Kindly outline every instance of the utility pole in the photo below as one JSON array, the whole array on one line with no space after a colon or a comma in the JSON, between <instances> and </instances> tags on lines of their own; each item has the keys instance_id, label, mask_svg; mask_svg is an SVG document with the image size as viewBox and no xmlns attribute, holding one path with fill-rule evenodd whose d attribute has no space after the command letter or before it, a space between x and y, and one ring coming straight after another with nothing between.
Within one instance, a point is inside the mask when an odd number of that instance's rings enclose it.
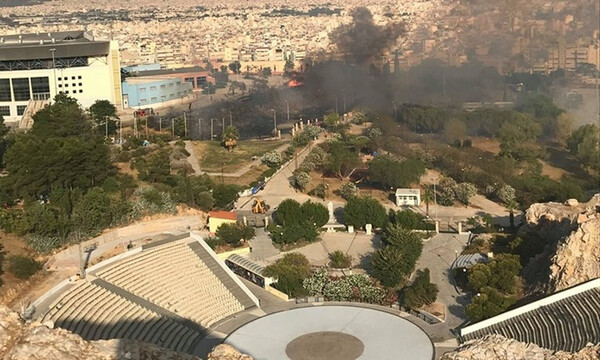
<instances>
[{"instance_id":1,"label":"utility pole","mask_svg":"<svg viewBox=\"0 0 600 360\"><path fill-rule=\"evenodd\" d=\"M335 99L335 110L336 114L338 114L339 116L338 107L338 98L336 94Z\"/></svg>"},{"instance_id":2,"label":"utility pole","mask_svg":"<svg viewBox=\"0 0 600 360\"><path fill-rule=\"evenodd\" d=\"M231 127L232 125L232 113L233 112L229 111L230 125Z\"/></svg>"},{"instance_id":3,"label":"utility pole","mask_svg":"<svg viewBox=\"0 0 600 360\"><path fill-rule=\"evenodd\" d=\"M198 134L199 140L202 140L202 135L201 137L202 133L201 131L202 129L202 118L199 118L198 120L199 136Z\"/></svg>"},{"instance_id":4,"label":"utility pole","mask_svg":"<svg viewBox=\"0 0 600 360\"><path fill-rule=\"evenodd\" d=\"M289 104L288 100L285 100L287 113L287 119L288 123L290 119L289 108Z\"/></svg>"},{"instance_id":5,"label":"utility pole","mask_svg":"<svg viewBox=\"0 0 600 360\"><path fill-rule=\"evenodd\" d=\"M214 118L211 118L211 136L210 140L212 141L214 138Z\"/></svg>"},{"instance_id":6,"label":"utility pole","mask_svg":"<svg viewBox=\"0 0 600 360\"><path fill-rule=\"evenodd\" d=\"M224 134L225 128L225 117L223 117L222 120L222 134Z\"/></svg>"},{"instance_id":7,"label":"utility pole","mask_svg":"<svg viewBox=\"0 0 600 360\"><path fill-rule=\"evenodd\" d=\"M174 120L176 119L172 118L171 121L171 125L172 135L173 139L175 137L174 128Z\"/></svg>"},{"instance_id":8,"label":"utility pole","mask_svg":"<svg viewBox=\"0 0 600 360\"><path fill-rule=\"evenodd\" d=\"M276 113L276 110L274 109L270 109L273 111L273 115L274 127L275 135L278 135L276 134L277 130Z\"/></svg>"},{"instance_id":9,"label":"utility pole","mask_svg":"<svg viewBox=\"0 0 600 360\"><path fill-rule=\"evenodd\" d=\"M162 118L159 118L159 132L162 132Z\"/></svg>"},{"instance_id":10,"label":"utility pole","mask_svg":"<svg viewBox=\"0 0 600 360\"><path fill-rule=\"evenodd\" d=\"M183 114L184 116L184 137L187 137L187 120L186 113L185 110Z\"/></svg>"}]
</instances>

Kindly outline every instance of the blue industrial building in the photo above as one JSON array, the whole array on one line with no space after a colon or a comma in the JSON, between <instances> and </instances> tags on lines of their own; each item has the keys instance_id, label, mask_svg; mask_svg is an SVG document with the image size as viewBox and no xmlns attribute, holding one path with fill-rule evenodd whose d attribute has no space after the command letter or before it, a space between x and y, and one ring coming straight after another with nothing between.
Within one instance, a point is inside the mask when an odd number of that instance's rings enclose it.
<instances>
[{"instance_id":1,"label":"blue industrial building","mask_svg":"<svg viewBox=\"0 0 600 360\"><path fill-rule=\"evenodd\" d=\"M143 108L156 106L158 107L166 105L171 102L181 101L193 95L193 85L186 82L182 82L180 78L156 77L132 77L126 79L122 84L123 104L125 107L136 108Z\"/></svg>"}]
</instances>

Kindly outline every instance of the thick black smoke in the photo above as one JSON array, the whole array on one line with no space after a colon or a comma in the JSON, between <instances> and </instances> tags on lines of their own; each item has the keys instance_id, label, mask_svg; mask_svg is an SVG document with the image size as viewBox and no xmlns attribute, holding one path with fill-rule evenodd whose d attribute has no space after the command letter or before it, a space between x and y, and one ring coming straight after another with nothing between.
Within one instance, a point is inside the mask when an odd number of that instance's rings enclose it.
<instances>
[{"instance_id":1,"label":"thick black smoke","mask_svg":"<svg viewBox=\"0 0 600 360\"><path fill-rule=\"evenodd\" d=\"M346 56L346 59L357 65L364 65L370 60L378 58L382 55L394 45L399 36L405 33L405 25L398 23L393 23L383 26L379 26L374 23L372 14L369 9L362 7L358 7L352 11L351 15L353 20L350 24L342 25L333 31L330 35L331 41L336 44L339 51Z\"/></svg>"}]
</instances>

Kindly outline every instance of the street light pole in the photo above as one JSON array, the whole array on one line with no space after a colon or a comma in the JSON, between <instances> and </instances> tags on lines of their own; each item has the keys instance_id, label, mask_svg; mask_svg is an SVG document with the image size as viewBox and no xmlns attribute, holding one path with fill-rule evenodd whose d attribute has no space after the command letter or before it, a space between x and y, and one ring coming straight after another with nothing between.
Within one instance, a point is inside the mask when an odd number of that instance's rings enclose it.
<instances>
[{"instance_id":1,"label":"street light pole","mask_svg":"<svg viewBox=\"0 0 600 360\"><path fill-rule=\"evenodd\" d=\"M199 140L202 140L202 135L201 137L202 133L201 131L202 129L202 118L200 118L198 119L199 135Z\"/></svg>"},{"instance_id":2,"label":"street light pole","mask_svg":"<svg viewBox=\"0 0 600 360\"><path fill-rule=\"evenodd\" d=\"M435 220L438 221L438 214L437 212L438 208L437 203L437 199L436 184L437 178L433 178L434 192L434 196L435 214Z\"/></svg>"},{"instance_id":3,"label":"street light pole","mask_svg":"<svg viewBox=\"0 0 600 360\"><path fill-rule=\"evenodd\" d=\"M185 111L183 114L184 118L184 137L187 137L187 119Z\"/></svg>"},{"instance_id":4,"label":"street light pole","mask_svg":"<svg viewBox=\"0 0 600 360\"><path fill-rule=\"evenodd\" d=\"M174 120L176 119L172 118L171 121L172 136L173 138L175 137L174 130Z\"/></svg>"},{"instance_id":5,"label":"street light pole","mask_svg":"<svg viewBox=\"0 0 600 360\"><path fill-rule=\"evenodd\" d=\"M233 112L229 111L230 125L231 127L232 125L232 113Z\"/></svg>"},{"instance_id":6,"label":"street light pole","mask_svg":"<svg viewBox=\"0 0 600 360\"><path fill-rule=\"evenodd\" d=\"M223 117L222 120L222 134L224 134L225 126L225 117Z\"/></svg>"},{"instance_id":7,"label":"street light pole","mask_svg":"<svg viewBox=\"0 0 600 360\"><path fill-rule=\"evenodd\" d=\"M146 122L145 126L146 130L146 140L147 140L149 136L148 127L148 119L146 116Z\"/></svg>"},{"instance_id":8,"label":"street light pole","mask_svg":"<svg viewBox=\"0 0 600 360\"><path fill-rule=\"evenodd\" d=\"M216 119L212 118L211 119L211 136L210 140L212 141L214 138L214 120Z\"/></svg>"},{"instance_id":9,"label":"street light pole","mask_svg":"<svg viewBox=\"0 0 600 360\"><path fill-rule=\"evenodd\" d=\"M274 109L270 109L273 111L274 131L277 131L276 113L276 110Z\"/></svg>"},{"instance_id":10,"label":"street light pole","mask_svg":"<svg viewBox=\"0 0 600 360\"><path fill-rule=\"evenodd\" d=\"M285 100L287 113L287 119L288 123L290 119L289 110L289 104L288 100Z\"/></svg>"},{"instance_id":11,"label":"street light pole","mask_svg":"<svg viewBox=\"0 0 600 360\"><path fill-rule=\"evenodd\" d=\"M162 118L159 118L159 132L162 132Z\"/></svg>"}]
</instances>

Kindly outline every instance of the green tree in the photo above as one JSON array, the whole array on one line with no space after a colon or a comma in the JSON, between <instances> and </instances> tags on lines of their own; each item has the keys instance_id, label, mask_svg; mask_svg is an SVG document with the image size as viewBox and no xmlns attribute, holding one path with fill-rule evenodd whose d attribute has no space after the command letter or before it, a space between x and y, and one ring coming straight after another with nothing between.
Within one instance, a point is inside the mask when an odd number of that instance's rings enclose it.
<instances>
[{"instance_id":1,"label":"green tree","mask_svg":"<svg viewBox=\"0 0 600 360\"><path fill-rule=\"evenodd\" d=\"M382 249L376 250L371 257L371 272L373 276L381 282L381 284L387 287L395 287L401 283L406 275L407 275L406 270L408 268L406 256L400 248L389 246Z\"/></svg>"},{"instance_id":2,"label":"green tree","mask_svg":"<svg viewBox=\"0 0 600 360\"><path fill-rule=\"evenodd\" d=\"M100 134L104 135L107 131L109 135L117 133L116 132L117 127L115 119L119 119L117 115L117 109L110 101L106 100L97 100L89 107L88 112L90 116L94 121Z\"/></svg>"},{"instance_id":3,"label":"green tree","mask_svg":"<svg viewBox=\"0 0 600 360\"><path fill-rule=\"evenodd\" d=\"M335 113L330 113L324 117L324 119L323 123L326 129L331 130L335 129L338 124L339 124L341 120L339 114Z\"/></svg>"},{"instance_id":4,"label":"green tree","mask_svg":"<svg viewBox=\"0 0 600 360\"><path fill-rule=\"evenodd\" d=\"M291 59L287 59L284 66L284 76L289 77L291 76L294 69L294 64L292 60Z\"/></svg>"},{"instance_id":5,"label":"green tree","mask_svg":"<svg viewBox=\"0 0 600 360\"><path fill-rule=\"evenodd\" d=\"M278 260L273 264L266 267L264 273L265 276L276 278L277 280L276 288L285 293L291 297L297 297L306 295L306 291L303 286L303 281L311 275L311 267L309 261L304 255L297 253L288 253L282 258Z\"/></svg>"},{"instance_id":6,"label":"green tree","mask_svg":"<svg viewBox=\"0 0 600 360\"><path fill-rule=\"evenodd\" d=\"M461 141L465 139L467 135L467 128L465 122L461 120L457 119L452 119L444 125L444 135L449 143L453 143L458 140Z\"/></svg>"},{"instance_id":7,"label":"green tree","mask_svg":"<svg viewBox=\"0 0 600 360\"><path fill-rule=\"evenodd\" d=\"M310 224L319 228L323 226L328 223L329 217L329 213L326 207L319 203L314 203L309 200L302 204L301 209L301 215L302 222Z\"/></svg>"},{"instance_id":8,"label":"green tree","mask_svg":"<svg viewBox=\"0 0 600 360\"><path fill-rule=\"evenodd\" d=\"M345 225L351 225L358 229L359 228L364 228L366 224L372 224L374 228L380 228L384 226L387 220L387 215L384 207L375 199L368 197L353 197L348 200L344 208L343 215Z\"/></svg>"},{"instance_id":9,"label":"green tree","mask_svg":"<svg viewBox=\"0 0 600 360\"><path fill-rule=\"evenodd\" d=\"M113 215L111 197L101 188L97 187L89 190L76 205L73 211L74 224L77 228L79 230L87 234L92 234L110 226L113 222Z\"/></svg>"},{"instance_id":10,"label":"green tree","mask_svg":"<svg viewBox=\"0 0 600 360\"><path fill-rule=\"evenodd\" d=\"M233 61L235 62L230 63L228 67L234 74L238 74L241 73L242 64L238 61Z\"/></svg>"},{"instance_id":11,"label":"green tree","mask_svg":"<svg viewBox=\"0 0 600 360\"><path fill-rule=\"evenodd\" d=\"M233 126L227 126L224 131L222 135L222 142L225 147L230 151L234 150L233 149L237 144L237 142L239 138L239 134L237 128Z\"/></svg>"},{"instance_id":12,"label":"green tree","mask_svg":"<svg viewBox=\"0 0 600 360\"><path fill-rule=\"evenodd\" d=\"M220 184L214 186L212 194L215 202L215 207L222 209L224 209L235 202L239 197L239 193L240 189L239 186L231 184Z\"/></svg>"},{"instance_id":13,"label":"green tree","mask_svg":"<svg viewBox=\"0 0 600 360\"><path fill-rule=\"evenodd\" d=\"M426 207L426 215L429 216L429 206L434 200L435 199L433 191L431 188L432 187L426 187L424 191L423 192L422 201L425 203Z\"/></svg>"},{"instance_id":14,"label":"green tree","mask_svg":"<svg viewBox=\"0 0 600 360\"><path fill-rule=\"evenodd\" d=\"M510 254L499 254L489 264L477 264L470 269L468 277L469 285L474 291L478 291L487 286L507 294L512 294L516 293L519 281L518 275L521 269L521 265L519 256Z\"/></svg>"},{"instance_id":15,"label":"green tree","mask_svg":"<svg viewBox=\"0 0 600 360\"><path fill-rule=\"evenodd\" d=\"M511 296L505 296L495 289L491 287L484 287L473 297L470 304L466 307L465 312L467 316L471 321L476 322L495 316L507 310L512 305L515 303L515 299Z\"/></svg>"},{"instance_id":16,"label":"green tree","mask_svg":"<svg viewBox=\"0 0 600 360\"><path fill-rule=\"evenodd\" d=\"M430 281L430 272L428 268L418 271L415 279L411 285L404 289L404 293L403 302L405 306L412 309L416 309L421 307L424 305L428 305L436 301L438 291L438 287Z\"/></svg>"},{"instance_id":17,"label":"green tree","mask_svg":"<svg viewBox=\"0 0 600 360\"><path fill-rule=\"evenodd\" d=\"M294 223L286 226L277 226L269 228L273 242L282 245L299 243L303 242L310 243L317 241L319 237L319 233L317 229L314 225L305 223L304 224L298 223Z\"/></svg>"},{"instance_id":18,"label":"green tree","mask_svg":"<svg viewBox=\"0 0 600 360\"><path fill-rule=\"evenodd\" d=\"M536 150L532 146L528 146L527 143L536 139L541 135L541 126L535 121L531 115L525 114L517 114L513 117L504 123L497 132L497 135L500 141L501 154L516 159L529 158L535 155Z\"/></svg>"},{"instance_id":19,"label":"green tree","mask_svg":"<svg viewBox=\"0 0 600 360\"><path fill-rule=\"evenodd\" d=\"M283 226L295 224L299 223L302 216L302 209L301 204L297 201L293 199L286 199L281 202L277 208L276 219L277 223Z\"/></svg>"},{"instance_id":20,"label":"green tree","mask_svg":"<svg viewBox=\"0 0 600 360\"><path fill-rule=\"evenodd\" d=\"M422 175L425 173L425 167L423 163L417 159L410 158L402 162L393 159L387 156L379 156L369 162L368 175L371 181L381 184L383 189L388 190L391 188L407 188L413 183L417 183Z\"/></svg>"},{"instance_id":21,"label":"green tree","mask_svg":"<svg viewBox=\"0 0 600 360\"><path fill-rule=\"evenodd\" d=\"M597 125L593 124L588 124L580 127L573 132L567 141L567 147L581 162L587 169L596 169L600 168L600 157L599 134L599 129Z\"/></svg>"},{"instance_id":22,"label":"green tree","mask_svg":"<svg viewBox=\"0 0 600 360\"><path fill-rule=\"evenodd\" d=\"M255 232L254 228L240 224L236 223L223 223L216 231L216 236L220 239L233 246L234 247L239 247L242 240L251 240L255 236Z\"/></svg>"},{"instance_id":23,"label":"green tree","mask_svg":"<svg viewBox=\"0 0 600 360\"><path fill-rule=\"evenodd\" d=\"M214 205L214 199L211 193L214 184L208 175L194 176L186 176L177 176L177 184L174 191L177 196L178 201L182 202L191 207L197 208L207 212L212 209Z\"/></svg>"},{"instance_id":24,"label":"green tree","mask_svg":"<svg viewBox=\"0 0 600 360\"><path fill-rule=\"evenodd\" d=\"M51 137L90 136L93 134L91 123L87 118L83 110L75 99L63 94L59 94L54 98L54 102L38 111L33 117L34 123L29 133L35 136L38 136L43 139Z\"/></svg>"},{"instance_id":25,"label":"green tree","mask_svg":"<svg viewBox=\"0 0 600 360\"><path fill-rule=\"evenodd\" d=\"M163 148L150 154L144 159L135 163L136 168L138 171L138 175L141 180L153 183L173 184L173 178L171 175L171 168L170 155L168 150Z\"/></svg>"},{"instance_id":26,"label":"green tree","mask_svg":"<svg viewBox=\"0 0 600 360\"><path fill-rule=\"evenodd\" d=\"M333 252L328 254L328 257L330 261L329 264L332 268L341 269L347 268L351 267L352 263L352 256L345 253L339 250L337 250Z\"/></svg>"},{"instance_id":27,"label":"green tree","mask_svg":"<svg viewBox=\"0 0 600 360\"><path fill-rule=\"evenodd\" d=\"M404 228L396 224L388 224L385 228L382 237L382 242L387 246L395 247L401 249L404 254L408 265L407 272L411 272L418 259L421 255L423 247L422 239L416 233L410 230Z\"/></svg>"},{"instance_id":28,"label":"green tree","mask_svg":"<svg viewBox=\"0 0 600 360\"><path fill-rule=\"evenodd\" d=\"M341 179L347 178L352 171L356 167L361 163L357 153L351 149L349 149L343 142L335 142L330 145L329 154L325 167L331 174Z\"/></svg>"},{"instance_id":29,"label":"green tree","mask_svg":"<svg viewBox=\"0 0 600 360\"><path fill-rule=\"evenodd\" d=\"M456 199L466 206L468 206L471 198L477 194L477 188L473 184L469 183L459 183L454 187L454 191Z\"/></svg>"}]
</instances>

